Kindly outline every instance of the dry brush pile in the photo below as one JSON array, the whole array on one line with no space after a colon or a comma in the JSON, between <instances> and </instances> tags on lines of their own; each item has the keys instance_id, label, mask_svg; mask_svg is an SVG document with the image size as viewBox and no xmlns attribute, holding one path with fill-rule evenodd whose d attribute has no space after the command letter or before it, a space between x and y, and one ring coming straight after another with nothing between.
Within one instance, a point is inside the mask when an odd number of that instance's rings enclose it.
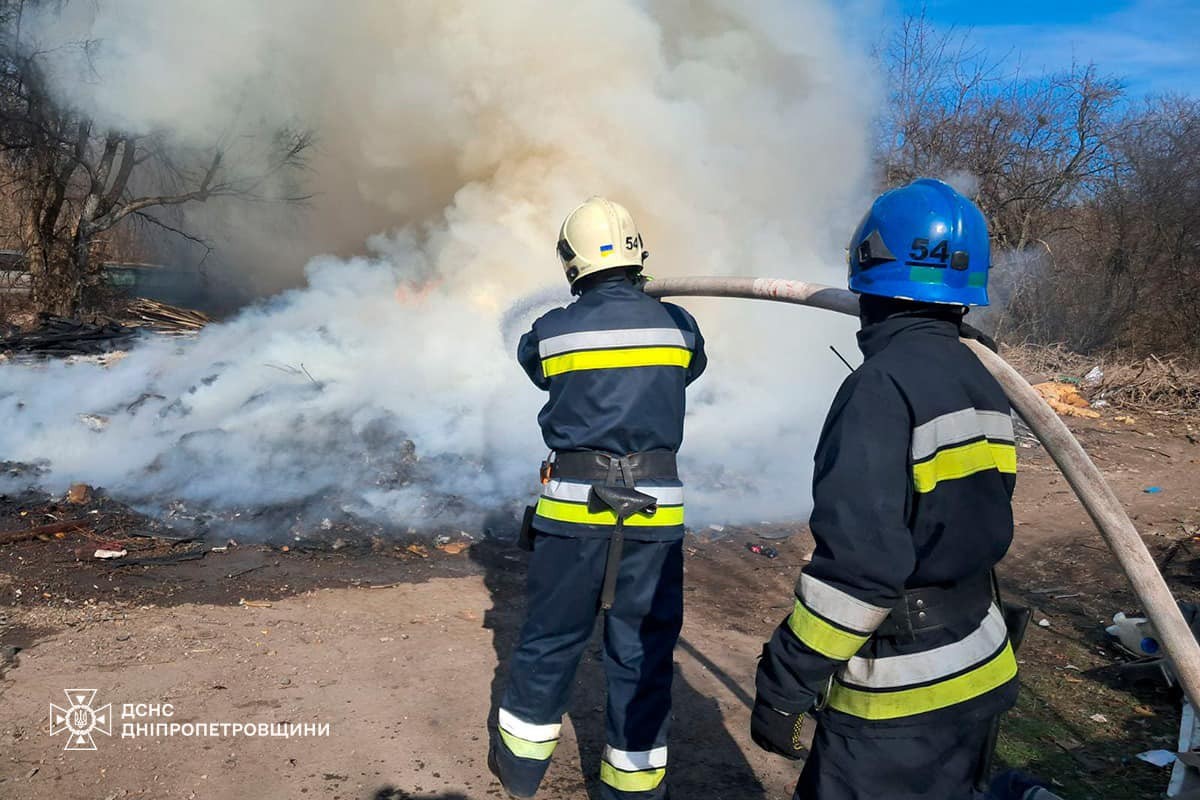
<instances>
[{"instance_id":1,"label":"dry brush pile","mask_svg":"<svg viewBox=\"0 0 1200 800\"><path fill-rule=\"evenodd\" d=\"M1141 358L1124 355L1119 352L1098 356L1087 356L1073 352L1061 344L1048 346L1025 344L1004 347L1001 354L1024 375L1032 380L1054 380L1075 384L1093 406L1151 411L1169 414L1192 414L1200 411L1200 365L1178 358L1164 358L1153 355Z\"/></svg>"}]
</instances>

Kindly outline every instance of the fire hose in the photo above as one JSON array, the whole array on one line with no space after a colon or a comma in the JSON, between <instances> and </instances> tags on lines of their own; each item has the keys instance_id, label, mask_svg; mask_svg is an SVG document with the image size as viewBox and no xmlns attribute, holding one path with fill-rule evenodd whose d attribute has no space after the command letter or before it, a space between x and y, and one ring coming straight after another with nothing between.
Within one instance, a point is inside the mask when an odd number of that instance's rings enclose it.
<instances>
[{"instance_id":1,"label":"fire hose","mask_svg":"<svg viewBox=\"0 0 1200 800\"><path fill-rule=\"evenodd\" d=\"M1022 376L1002 358L975 340L963 340L1001 385L1015 410L1039 439L1077 495L1116 558L1155 629L1181 687L1193 707L1200 707L1200 647L1141 537L1113 491L1070 430ZM645 285L646 292L654 296L699 296L759 299L810 306L856 316L859 310L858 297L847 290L794 280L730 277L692 277L654 280Z\"/></svg>"}]
</instances>

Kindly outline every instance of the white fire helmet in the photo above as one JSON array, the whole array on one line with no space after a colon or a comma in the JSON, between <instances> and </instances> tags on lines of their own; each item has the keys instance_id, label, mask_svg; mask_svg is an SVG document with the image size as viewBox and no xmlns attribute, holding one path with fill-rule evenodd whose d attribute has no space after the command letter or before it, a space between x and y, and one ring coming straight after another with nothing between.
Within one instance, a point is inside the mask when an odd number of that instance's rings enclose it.
<instances>
[{"instance_id":1,"label":"white fire helmet","mask_svg":"<svg viewBox=\"0 0 1200 800\"><path fill-rule=\"evenodd\" d=\"M574 209L565 219L560 230L557 251L567 278L572 287L580 278L605 270L622 267L642 267L646 255L641 237L630 213L624 206L596 195Z\"/></svg>"}]
</instances>

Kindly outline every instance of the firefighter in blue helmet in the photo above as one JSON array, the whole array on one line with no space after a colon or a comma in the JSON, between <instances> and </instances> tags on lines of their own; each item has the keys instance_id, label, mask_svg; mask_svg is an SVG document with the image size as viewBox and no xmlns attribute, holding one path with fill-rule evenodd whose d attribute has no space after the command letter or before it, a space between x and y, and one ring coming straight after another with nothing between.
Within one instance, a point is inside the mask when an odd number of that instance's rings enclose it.
<instances>
[{"instance_id":1,"label":"firefighter in blue helmet","mask_svg":"<svg viewBox=\"0 0 1200 800\"><path fill-rule=\"evenodd\" d=\"M968 307L986 305L990 247L985 219L976 206L945 183L926 179L880 195L860 224L849 245L849 287L860 295L862 365L839 387L816 449L811 523L817 549L798 579L793 610L764 647L756 676L757 695L751 721L752 738L763 748L795 759L801 757L800 721L814 711L818 729L793 797L804 800L962 800L985 797L997 717L1015 703L1018 687L1014 642L1027 617L1000 603L992 571L1010 546L1013 530L1011 503L1017 463L1010 407L1003 390L958 337L980 335L962 322ZM996 797L1031 797L1044 790L1022 776L1006 775Z\"/></svg>"},{"instance_id":2,"label":"firefighter in blue helmet","mask_svg":"<svg viewBox=\"0 0 1200 800\"><path fill-rule=\"evenodd\" d=\"M559 232L558 254L577 301L540 317L518 345L518 360L536 386L550 393L538 419L550 454L542 466L542 496L528 512L522 538L533 548L528 577L528 610L490 742L489 766L512 797L533 797L555 749L574 674L600 611L604 612L604 666L607 678L607 744L601 761L601 796L608 799L664 798L673 650L682 624L682 579L683 493L674 458L682 442L686 387L702 373L706 364L703 341L695 320L684 310L642 292L643 241L628 211L618 204L595 196L570 213Z\"/></svg>"}]
</instances>

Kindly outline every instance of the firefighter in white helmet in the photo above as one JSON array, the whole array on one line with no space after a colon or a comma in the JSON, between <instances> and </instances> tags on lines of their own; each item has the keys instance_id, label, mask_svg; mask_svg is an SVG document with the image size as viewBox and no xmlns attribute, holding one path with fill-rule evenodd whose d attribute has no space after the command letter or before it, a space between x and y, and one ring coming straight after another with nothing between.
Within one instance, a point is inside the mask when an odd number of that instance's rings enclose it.
<instances>
[{"instance_id":1,"label":"firefighter in white helmet","mask_svg":"<svg viewBox=\"0 0 1200 800\"><path fill-rule=\"evenodd\" d=\"M541 316L519 343L518 360L536 386L550 394L538 418L550 455L543 464L541 498L528 511L521 540L534 551L529 566L527 615L491 739L489 765L512 797L533 797L555 748L575 671L601 610L605 612L604 639L608 691L607 744L600 764L603 798L665 798L672 655L682 622L682 574L683 498L674 458L682 442L686 387L702 373L706 363L702 338L694 318L680 307L654 299L642 292L643 241L629 211L614 202L595 196L572 211L562 225L556 249L577 301Z\"/></svg>"}]
</instances>

